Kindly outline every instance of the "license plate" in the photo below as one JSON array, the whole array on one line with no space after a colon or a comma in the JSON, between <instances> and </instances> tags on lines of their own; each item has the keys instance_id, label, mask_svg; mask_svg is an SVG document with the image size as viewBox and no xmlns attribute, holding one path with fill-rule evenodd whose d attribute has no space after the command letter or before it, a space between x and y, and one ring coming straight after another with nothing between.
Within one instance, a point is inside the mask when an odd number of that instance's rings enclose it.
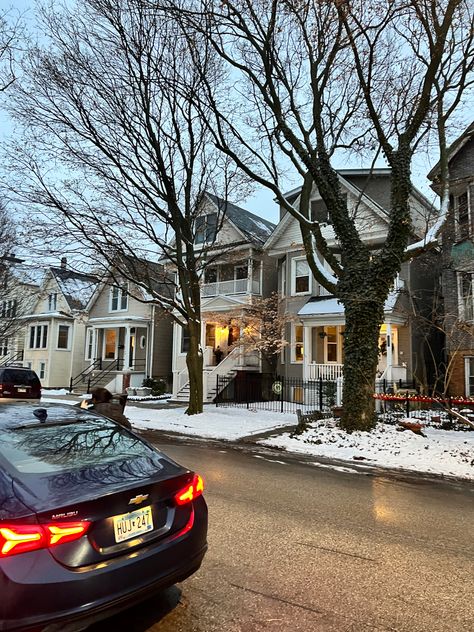
<instances>
[{"instance_id":1,"label":"license plate","mask_svg":"<svg viewBox=\"0 0 474 632\"><path fill-rule=\"evenodd\" d=\"M27 391L27 389L25 388L18 388L17 391L19 393L26 393Z\"/></svg>"},{"instance_id":2,"label":"license plate","mask_svg":"<svg viewBox=\"0 0 474 632\"><path fill-rule=\"evenodd\" d=\"M128 540L153 530L153 522L151 506L147 506L126 514L118 515L113 518L114 524L115 541L118 543Z\"/></svg>"}]
</instances>

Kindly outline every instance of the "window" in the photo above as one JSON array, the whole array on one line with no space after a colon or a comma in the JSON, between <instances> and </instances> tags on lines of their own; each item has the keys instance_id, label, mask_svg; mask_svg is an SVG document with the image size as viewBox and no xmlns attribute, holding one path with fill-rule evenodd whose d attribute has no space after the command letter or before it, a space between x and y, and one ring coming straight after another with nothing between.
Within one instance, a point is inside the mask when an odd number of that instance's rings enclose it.
<instances>
[{"instance_id":1,"label":"window","mask_svg":"<svg viewBox=\"0 0 474 632\"><path fill-rule=\"evenodd\" d=\"M207 268L204 272L204 280L206 284L215 283L217 282L218 278L218 273L217 268L213 267L209 268Z\"/></svg>"},{"instance_id":2,"label":"window","mask_svg":"<svg viewBox=\"0 0 474 632\"><path fill-rule=\"evenodd\" d=\"M104 349L104 357L107 359L115 359L116 352L117 336L117 331L114 329L106 329L104 334L105 338L104 343L105 348Z\"/></svg>"},{"instance_id":3,"label":"window","mask_svg":"<svg viewBox=\"0 0 474 632\"><path fill-rule=\"evenodd\" d=\"M17 299L11 299L9 300L5 300L1 302L0 307L0 317L5 318L12 318L16 316L17 304Z\"/></svg>"},{"instance_id":4,"label":"window","mask_svg":"<svg viewBox=\"0 0 474 632\"><path fill-rule=\"evenodd\" d=\"M235 279L237 280L241 280L245 279L245 281L248 277L248 266L246 265L235 266Z\"/></svg>"},{"instance_id":5,"label":"window","mask_svg":"<svg viewBox=\"0 0 474 632\"><path fill-rule=\"evenodd\" d=\"M285 296L286 294L286 261L283 261L281 265L281 277L280 282L281 280L280 286L280 290L281 296Z\"/></svg>"},{"instance_id":6,"label":"window","mask_svg":"<svg viewBox=\"0 0 474 632\"><path fill-rule=\"evenodd\" d=\"M474 308L473 285L473 279L474 275L470 273L462 272L458 274L458 280L460 316L465 321L474 321Z\"/></svg>"},{"instance_id":7,"label":"window","mask_svg":"<svg viewBox=\"0 0 474 632\"><path fill-rule=\"evenodd\" d=\"M87 360L91 360L93 356L93 329L88 329L87 331L86 344L86 358Z\"/></svg>"},{"instance_id":8,"label":"window","mask_svg":"<svg viewBox=\"0 0 474 632\"><path fill-rule=\"evenodd\" d=\"M5 338L0 339L0 356L6 356L8 353L8 343L9 341L7 337Z\"/></svg>"},{"instance_id":9,"label":"window","mask_svg":"<svg viewBox=\"0 0 474 632\"><path fill-rule=\"evenodd\" d=\"M46 363L44 362L40 362L39 369L39 377L40 379L44 379L46 374Z\"/></svg>"},{"instance_id":10,"label":"window","mask_svg":"<svg viewBox=\"0 0 474 632\"><path fill-rule=\"evenodd\" d=\"M310 273L309 266L306 259L294 259L293 262L293 290L292 294L306 294L310 292Z\"/></svg>"},{"instance_id":11,"label":"window","mask_svg":"<svg viewBox=\"0 0 474 632\"><path fill-rule=\"evenodd\" d=\"M58 332L57 349L69 349L69 331L70 327L67 325L59 325Z\"/></svg>"},{"instance_id":12,"label":"window","mask_svg":"<svg viewBox=\"0 0 474 632\"><path fill-rule=\"evenodd\" d=\"M48 311L56 311L57 307L57 293L50 293L48 297Z\"/></svg>"},{"instance_id":13,"label":"window","mask_svg":"<svg viewBox=\"0 0 474 632\"><path fill-rule=\"evenodd\" d=\"M48 325L36 325L30 327L29 348L32 349L44 349L47 347Z\"/></svg>"},{"instance_id":14,"label":"window","mask_svg":"<svg viewBox=\"0 0 474 632\"><path fill-rule=\"evenodd\" d=\"M304 349L303 346L303 325L294 325L293 330L293 362L303 362Z\"/></svg>"},{"instance_id":15,"label":"window","mask_svg":"<svg viewBox=\"0 0 474 632\"><path fill-rule=\"evenodd\" d=\"M128 308L128 284L126 283L121 286L114 286L111 288L111 292L110 311L126 311Z\"/></svg>"},{"instance_id":16,"label":"window","mask_svg":"<svg viewBox=\"0 0 474 632\"><path fill-rule=\"evenodd\" d=\"M459 239L464 239L469 237L470 233L470 224L469 211L468 196L466 192L456 198L457 215L458 225L458 235Z\"/></svg>"},{"instance_id":17,"label":"window","mask_svg":"<svg viewBox=\"0 0 474 632\"><path fill-rule=\"evenodd\" d=\"M328 211L326 206L323 200L319 199L320 200L315 200L311 201L311 219L320 223L321 224L329 224L330 222Z\"/></svg>"},{"instance_id":18,"label":"window","mask_svg":"<svg viewBox=\"0 0 474 632\"><path fill-rule=\"evenodd\" d=\"M473 397L474 395L474 357L465 357L465 369L466 391L466 396Z\"/></svg>"},{"instance_id":19,"label":"window","mask_svg":"<svg viewBox=\"0 0 474 632\"><path fill-rule=\"evenodd\" d=\"M325 328L326 337L325 335L325 363L338 363L338 331L336 326L329 326Z\"/></svg>"},{"instance_id":20,"label":"window","mask_svg":"<svg viewBox=\"0 0 474 632\"><path fill-rule=\"evenodd\" d=\"M217 228L217 213L214 213L203 216L197 217L195 224L195 244L202 244L211 242L215 240Z\"/></svg>"},{"instance_id":21,"label":"window","mask_svg":"<svg viewBox=\"0 0 474 632\"><path fill-rule=\"evenodd\" d=\"M189 335L189 331L187 327L182 327L181 346L181 353L187 353L189 350L189 341L190 343Z\"/></svg>"}]
</instances>

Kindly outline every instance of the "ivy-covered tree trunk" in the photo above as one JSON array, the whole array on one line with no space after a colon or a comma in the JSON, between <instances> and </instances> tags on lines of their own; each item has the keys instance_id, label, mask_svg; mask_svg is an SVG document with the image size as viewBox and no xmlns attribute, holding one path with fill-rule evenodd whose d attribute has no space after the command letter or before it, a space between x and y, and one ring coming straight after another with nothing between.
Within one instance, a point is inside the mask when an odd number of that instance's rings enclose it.
<instances>
[{"instance_id":1,"label":"ivy-covered tree trunk","mask_svg":"<svg viewBox=\"0 0 474 632\"><path fill-rule=\"evenodd\" d=\"M341 425L348 433L357 430L368 431L374 427L376 421L373 395L378 358L378 348L379 332L383 317L383 308L373 303L357 302L352 302L345 305L344 361L343 374L344 378L343 395L343 411L341 419Z\"/></svg>"},{"instance_id":2,"label":"ivy-covered tree trunk","mask_svg":"<svg viewBox=\"0 0 474 632\"><path fill-rule=\"evenodd\" d=\"M189 347L186 358L189 380L189 398L188 407L186 411L188 415L198 414L203 412L203 358L201 344L201 329L200 322L190 320L188 324L189 334Z\"/></svg>"}]
</instances>

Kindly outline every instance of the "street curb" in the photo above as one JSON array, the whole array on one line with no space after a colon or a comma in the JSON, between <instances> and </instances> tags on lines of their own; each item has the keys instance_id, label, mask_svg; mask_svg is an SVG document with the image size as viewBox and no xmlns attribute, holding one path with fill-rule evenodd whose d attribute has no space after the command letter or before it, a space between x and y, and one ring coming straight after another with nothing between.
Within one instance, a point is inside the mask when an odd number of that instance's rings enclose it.
<instances>
[{"instance_id":1,"label":"street curb","mask_svg":"<svg viewBox=\"0 0 474 632\"><path fill-rule=\"evenodd\" d=\"M443 483L452 486L460 486L464 489L470 487L474 494L474 479L460 478L456 476L409 470L401 468L385 468L378 465L374 465L347 460L333 459L326 457L289 451L284 448L280 448L259 443L262 434L275 435L275 430L244 437L236 440L216 439L162 430L133 428L137 433L145 436L149 433L153 439L157 436L164 440L186 442L190 445L197 444L204 444L229 449L262 453L279 458L284 457L297 462L315 467L319 464L326 469L337 468L349 468L365 475L395 480L400 482L424 484L435 483ZM345 475L353 475L349 471ZM289 428L294 429L294 425Z\"/></svg>"}]
</instances>

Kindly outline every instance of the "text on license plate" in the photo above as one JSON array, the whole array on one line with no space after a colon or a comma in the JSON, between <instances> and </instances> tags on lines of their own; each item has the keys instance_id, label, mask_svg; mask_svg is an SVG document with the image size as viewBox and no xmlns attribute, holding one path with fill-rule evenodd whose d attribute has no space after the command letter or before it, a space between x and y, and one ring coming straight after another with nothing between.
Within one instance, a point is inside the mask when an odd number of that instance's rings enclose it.
<instances>
[{"instance_id":1,"label":"text on license plate","mask_svg":"<svg viewBox=\"0 0 474 632\"><path fill-rule=\"evenodd\" d=\"M147 506L129 513L116 516L113 518L114 524L115 541L118 543L146 533L153 530L153 520L151 506Z\"/></svg>"}]
</instances>

